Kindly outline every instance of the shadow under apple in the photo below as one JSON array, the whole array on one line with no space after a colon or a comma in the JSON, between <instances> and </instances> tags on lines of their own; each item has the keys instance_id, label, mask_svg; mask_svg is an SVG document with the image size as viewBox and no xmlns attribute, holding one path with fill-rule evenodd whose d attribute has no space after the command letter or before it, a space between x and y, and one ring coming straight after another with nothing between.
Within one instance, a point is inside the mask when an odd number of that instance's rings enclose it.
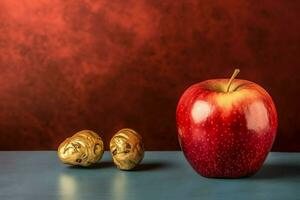
<instances>
[{"instance_id":1,"label":"shadow under apple","mask_svg":"<svg viewBox=\"0 0 300 200\"><path fill-rule=\"evenodd\" d=\"M261 170L257 173L250 178L252 179L273 179L292 178L299 178L300 176L300 163L267 163L265 164L264 164Z\"/></svg>"}]
</instances>

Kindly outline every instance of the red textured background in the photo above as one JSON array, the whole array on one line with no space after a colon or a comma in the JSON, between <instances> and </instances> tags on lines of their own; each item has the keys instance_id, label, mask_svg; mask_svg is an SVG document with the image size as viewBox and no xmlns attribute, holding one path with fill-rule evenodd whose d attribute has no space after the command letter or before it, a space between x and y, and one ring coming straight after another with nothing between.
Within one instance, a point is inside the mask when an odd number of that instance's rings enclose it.
<instances>
[{"instance_id":1,"label":"red textured background","mask_svg":"<svg viewBox=\"0 0 300 200\"><path fill-rule=\"evenodd\" d=\"M166 150L179 149L175 121L175 109L179 97L186 87L193 83L207 79L229 76L235 66L239 66L241 73L239 77L257 82L269 91L276 103L279 115L279 131L273 150L288 151L300 151L300 74L300 1L287 0L283 1L265 0L260 1L248 0L213 1L209 0L135 0L129 1L75 0L0 0L0 150L39 149L55 149L62 140L80 129L91 129L101 134L107 144L111 136L121 127L132 127L143 135L147 149Z\"/></svg>"}]
</instances>

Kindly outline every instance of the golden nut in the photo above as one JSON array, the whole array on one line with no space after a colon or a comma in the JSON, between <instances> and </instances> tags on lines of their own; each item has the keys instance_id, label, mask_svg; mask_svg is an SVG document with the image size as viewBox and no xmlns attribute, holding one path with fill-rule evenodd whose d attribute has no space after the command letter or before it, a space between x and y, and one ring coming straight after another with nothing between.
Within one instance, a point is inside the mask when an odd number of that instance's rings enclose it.
<instances>
[{"instance_id":1,"label":"golden nut","mask_svg":"<svg viewBox=\"0 0 300 200\"><path fill-rule=\"evenodd\" d=\"M110 142L110 149L113 159L114 162L119 169L124 170L130 170L137 166L140 163L144 156L144 146L142 140L142 138L138 133L131 129L126 128L119 131L113 136Z\"/></svg>"},{"instance_id":2,"label":"golden nut","mask_svg":"<svg viewBox=\"0 0 300 200\"><path fill-rule=\"evenodd\" d=\"M58 149L58 156L59 158L63 163L73 165L88 166L100 160L104 152L104 145L102 140L100 136L94 132L89 130L83 130L79 132L78 132L61 143Z\"/></svg>"}]
</instances>

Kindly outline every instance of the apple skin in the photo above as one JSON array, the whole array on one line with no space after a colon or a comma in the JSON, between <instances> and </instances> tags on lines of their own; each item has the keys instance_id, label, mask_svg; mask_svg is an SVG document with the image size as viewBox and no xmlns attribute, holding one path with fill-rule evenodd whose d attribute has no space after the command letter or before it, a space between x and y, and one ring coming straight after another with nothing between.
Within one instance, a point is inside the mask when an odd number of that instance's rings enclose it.
<instances>
[{"instance_id":1,"label":"apple skin","mask_svg":"<svg viewBox=\"0 0 300 200\"><path fill-rule=\"evenodd\" d=\"M269 94L260 86L250 81L237 79L234 80L231 87L233 91L226 93L224 89L229 80L227 79L214 79L198 83L193 85L186 90L181 97L177 107L176 116L179 142L186 158L192 167L200 174L205 177L226 178L236 178L249 176L255 173L260 169L272 146L275 138L278 124L277 112L273 101Z\"/></svg>"}]
</instances>

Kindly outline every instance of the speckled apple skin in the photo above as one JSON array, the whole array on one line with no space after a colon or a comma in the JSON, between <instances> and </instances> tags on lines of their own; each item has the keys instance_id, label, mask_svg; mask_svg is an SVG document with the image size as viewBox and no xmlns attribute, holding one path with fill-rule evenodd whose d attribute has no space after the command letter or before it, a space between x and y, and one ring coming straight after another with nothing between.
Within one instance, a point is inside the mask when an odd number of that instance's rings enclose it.
<instances>
[{"instance_id":1,"label":"speckled apple skin","mask_svg":"<svg viewBox=\"0 0 300 200\"><path fill-rule=\"evenodd\" d=\"M226 104L219 103L218 99L222 93L210 90L208 86L213 84L224 83L228 81L227 79L215 79L198 83L188 88L181 97L178 104L176 114L179 142L186 158L193 168L200 174L205 177L226 178L236 178L249 176L257 172L261 167L275 139L278 122L276 109L272 99L268 93L260 86L252 82L244 80L235 80L235 84L239 86L241 95Z\"/></svg>"}]
</instances>

